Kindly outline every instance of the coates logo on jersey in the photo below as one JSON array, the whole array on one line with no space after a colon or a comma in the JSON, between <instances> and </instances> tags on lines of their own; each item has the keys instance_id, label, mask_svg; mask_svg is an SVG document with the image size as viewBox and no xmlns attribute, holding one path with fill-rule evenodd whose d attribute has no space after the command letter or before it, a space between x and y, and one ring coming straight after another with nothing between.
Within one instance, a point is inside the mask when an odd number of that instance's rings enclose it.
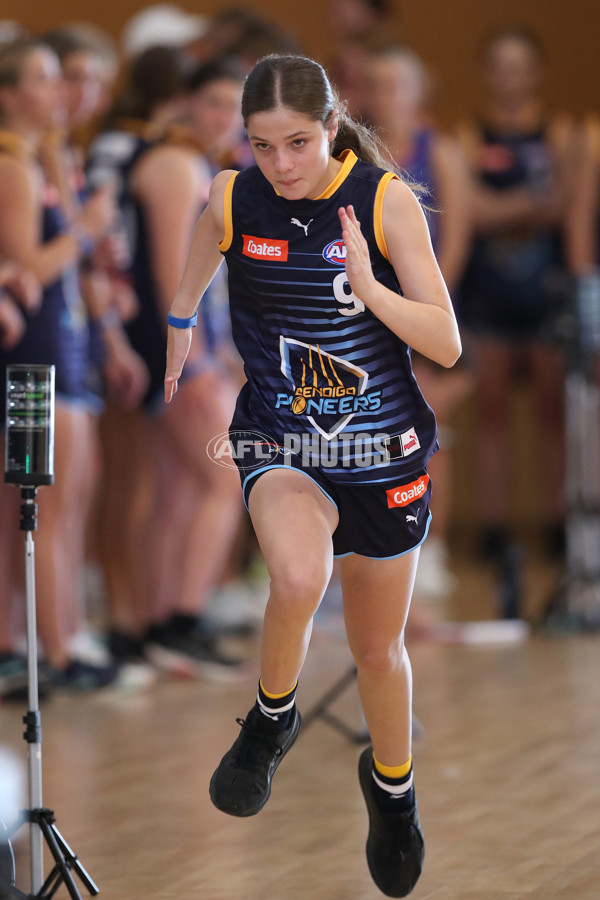
<instances>
[{"instance_id":1,"label":"coates logo on jersey","mask_svg":"<svg viewBox=\"0 0 600 900\"><path fill-rule=\"evenodd\" d=\"M345 266L346 258L346 245L342 239L338 239L331 242L322 250L322 255L325 260L333 264L341 266Z\"/></svg>"},{"instance_id":2,"label":"coates logo on jersey","mask_svg":"<svg viewBox=\"0 0 600 900\"><path fill-rule=\"evenodd\" d=\"M388 507L390 508L407 506L420 498L426 493L429 482L429 475L425 474L418 479L408 484L402 485L398 487L386 490Z\"/></svg>"},{"instance_id":3,"label":"coates logo on jersey","mask_svg":"<svg viewBox=\"0 0 600 900\"><path fill-rule=\"evenodd\" d=\"M243 254L254 259L269 259L281 262L286 262L288 258L288 241L264 238L253 236L243 234Z\"/></svg>"}]
</instances>

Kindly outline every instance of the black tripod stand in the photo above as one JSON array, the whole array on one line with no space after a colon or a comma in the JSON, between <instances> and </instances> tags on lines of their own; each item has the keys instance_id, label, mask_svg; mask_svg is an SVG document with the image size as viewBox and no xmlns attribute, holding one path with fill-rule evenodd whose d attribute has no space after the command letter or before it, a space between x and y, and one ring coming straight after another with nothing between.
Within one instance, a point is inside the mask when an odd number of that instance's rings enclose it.
<instances>
[{"instance_id":1,"label":"black tripod stand","mask_svg":"<svg viewBox=\"0 0 600 900\"><path fill-rule=\"evenodd\" d=\"M9 832L9 837L17 831L25 821L30 825L30 847L31 893L23 893L14 884L14 872L9 886L0 885L0 895L21 900L50 900L64 883L72 900L81 900L81 896L73 878L72 870L78 875L90 895L97 895L99 890L56 827L54 812L42 806L41 719L39 709L37 666L37 642L35 588L35 560L32 533L36 528L37 506L35 502L37 491L35 487L21 486L22 502L20 528L26 532L25 549L25 560L27 632L28 697L29 709L23 719L25 725L24 738L28 745L29 797L29 807L20 820ZM43 851L45 841L54 859L54 866L47 878L43 879Z\"/></svg>"},{"instance_id":2,"label":"black tripod stand","mask_svg":"<svg viewBox=\"0 0 600 900\"><path fill-rule=\"evenodd\" d=\"M357 744L368 743L370 739L361 710L358 714L363 723L362 727L353 728L340 718L331 712L329 707L356 679L357 675L356 665L351 665L347 670L335 683L316 703L308 712L303 715L303 731L316 720L320 718L340 732L350 741Z\"/></svg>"},{"instance_id":3,"label":"black tripod stand","mask_svg":"<svg viewBox=\"0 0 600 900\"><path fill-rule=\"evenodd\" d=\"M24 738L28 746L29 807L8 833L8 839L25 823L29 823L30 851L31 893L24 893L15 886L15 873L10 840L6 841L0 861L0 898L19 898L23 900L51 900L63 883L73 900L82 900L71 871L77 873L90 895L99 894L98 889L56 827L53 811L43 806L42 797L41 721L39 705L34 546L33 533L37 527L37 485L52 485L54 478L54 366L18 364L6 368L6 414L5 481L20 486L21 504L20 528L25 534L26 630L27 637L28 711L22 719L25 725ZM43 857L44 841L54 858L54 867L44 881Z\"/></svg>"}]
</instances>

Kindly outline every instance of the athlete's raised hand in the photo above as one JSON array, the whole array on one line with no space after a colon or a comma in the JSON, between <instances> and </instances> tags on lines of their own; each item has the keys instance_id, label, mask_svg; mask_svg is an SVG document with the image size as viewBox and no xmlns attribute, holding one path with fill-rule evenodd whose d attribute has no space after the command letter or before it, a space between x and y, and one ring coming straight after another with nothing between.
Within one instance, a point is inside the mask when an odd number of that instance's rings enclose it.
<instances>
[{"instance_id":1,"label":"athlete's raised hand","mask_svg":"<svg viewBox=\"0 0 600 900\"><path fill-rule=\"evenodd\" d=\"M342 235L346 248L346 272L348 280L354 294L368 306L370 296L377 284L372 269L368 245L356 216L353 206L339 208L338 213L342 229Z\"/></svg>"},{"instance_id":2,"label":"athlete's raised hand","mask_svg":"<svg viewBox=\"0 0 600 900\"><path fill-rule=\"evenodd\" d=\"M169 325L167 339L167 350L166 371L164 384L165 390L165 402L169 403L176 392L178 387L178 379L180 378L184 364L190 349L192 338L192 328L175 328Z\"/></svg>"}]
</instances>

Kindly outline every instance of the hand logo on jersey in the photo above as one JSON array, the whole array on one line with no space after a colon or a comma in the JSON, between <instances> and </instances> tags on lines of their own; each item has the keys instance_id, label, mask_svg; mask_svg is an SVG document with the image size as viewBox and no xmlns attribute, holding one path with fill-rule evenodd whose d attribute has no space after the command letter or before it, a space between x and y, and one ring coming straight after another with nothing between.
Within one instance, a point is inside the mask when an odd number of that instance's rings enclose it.
<instances>
[{"instance_id":1,"label":"hand logo on jersey","mask_svg":"<svg viewBox=\"0 0 600 900\"><path fill-rule=\"evenodd\" d=\"M289 408L296 416L305 415L318 432L328 440L332 440L359 411L375 411L381 404L381 390L366 392L369 376L366 371L348 361L328 353L318 346L280 336L281 370L293 386L293 393L277 393L275 409Z\"/></svg>"}]
</instances>

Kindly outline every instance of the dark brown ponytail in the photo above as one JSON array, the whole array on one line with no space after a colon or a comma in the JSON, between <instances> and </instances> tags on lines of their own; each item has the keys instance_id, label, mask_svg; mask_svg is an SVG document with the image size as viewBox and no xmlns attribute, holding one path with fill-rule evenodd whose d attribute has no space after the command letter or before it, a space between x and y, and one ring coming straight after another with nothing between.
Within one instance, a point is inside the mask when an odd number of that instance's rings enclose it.
<instances>
[{"instance_id":1,"label":"dark brown ponytail","mask_svg":"<svg viewBox=\"0 0 600 900\"><path fill-rule=\"evenodd\" d=\"M391 171L396 171L396 165L387 148L374 131L351 117L345 110L345 103L338 102L337 107L339 111L338 126L337 134L333 142L332 151L332 156L338 156L346 149L352 150L359 158L376 166Z\"/></svg>"}]
</instances>

